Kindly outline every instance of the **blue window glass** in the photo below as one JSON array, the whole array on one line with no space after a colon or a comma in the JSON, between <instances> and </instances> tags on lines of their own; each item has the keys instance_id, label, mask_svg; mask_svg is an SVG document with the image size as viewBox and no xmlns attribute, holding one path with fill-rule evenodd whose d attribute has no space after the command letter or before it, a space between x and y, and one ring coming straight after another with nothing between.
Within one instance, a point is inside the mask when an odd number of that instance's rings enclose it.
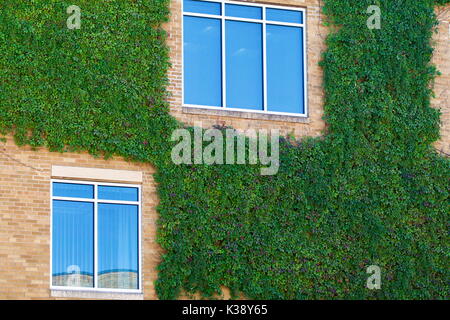
<instances>
[{"instance_id":1,"label":"blue window glass","mask_svg":"<svg viewBox=\"0 0 450 320\"><path fill-rule=\"evenodd\" d=\"M138 189L136 188L129 187L107 186L98 186L98 199L109 200L134 201L138 201Z\"/></svg>"},{"instance_id":2,"label":"blue window glass","mask_svg":"<svg viewBox=\"0 0 450 320\"><path fill-rule=\"evenodd\" d=\"M94 287L94 203L53 200L52 229L52 284L56 286L85 287Z\"/></svg>"},{"instance_id":3,"label":"blue window glass","mask_svg":"<svg viewBox=\"0 0 450 320\"><path fill-rule=\"evenodd\" d=\"M221 21L217 19L202 18L185 16L184 19L184 100L185 104L211 106L222 106L222 72L221 61L222 57L221 34Z\"/></svg>"},{"instance_id":4,"label":"blue window glass","mask_svg":"<svg viewBox=\"0 0 450 320\"><path fill-rule=\"evenodd\" d=\"M200 13L203 14L221 15L221 4L219 3L202 1L188 0L184 0L184 12Z\"/></svg>"},{"instance_id":5,"label":"blue window glass","mask_svg":"<svg viewBox=\"0 0 450 320\"><path fill-rule=\"evenodd\" d=\"M93 185L62 183L55 182L52 187L57 189L56 196L69 196L78 195L80 187L92 187L92 200L71 201L67 200L52 200L52 286L124 289L139 289L139 205L133 205L114 203L114 201L139 201L139 189L134 187L110 186L99 185L97 195L93 194ZM95 257L97 258L99 268L95 269ZM94 246L96 230L98 244ZM112 203L100 203L107 200Z\"/></svg>"},{"instance_id":6,"label":"blue window glass","mask_svg":"<svg viewBox=\"0 0 450 320\"><path fill-rule=\"evenodd\" d=\"M98 245L99 255L98 262L99 266L98 287L103 288L138 289L139 274L138 271L138 206L133 205L111 204L99 204L98 211Z\"/></svg>"},{"instance_id":7,"label":"blue window glass","mask_svg":"<svg viewBox=\"0 0 450 320\"><path fill-rule=\"evenodd\" d=\"M304 94L303 71L303 28L272 25L267 25L267 63L268 97L268 111L295 113L304 113Z\"/></svg>"},{"instance_id":8,"label":"blue window glass","mask_svg":"<svg viewBox=\"0 0 450 320\"><path fill-rule=\"evenodd\" d=\"M299 23L299 24L303 23L303 15L301 11L285 10L279 9L275 9L267 8L266 15L266 20L283 22L292 23Z\"/></svg>"},{"instance_id":9,"label":"blue window glass","mask_svg":"<svg viewBox=\"0 0 450 320\"><path fill-rule=\"evenodd\" d=\"M53 186L53 196L63 197L80 198L92 199L94 196L94 186L92 185L65 183L54 182L52 188Z\"/></svg>"},{"instance_id":10,"label":"blue window glass","mask_svg":"<svg viewBox=\"0 0 450 320\"><path fill-rule=\"evenodd\" d=\"M250 6L235 5L231 4L226 4L226 16L253 19L262 19L262 8L258 7Z\"/></svg>"},{"instance_id":11,"label":"blue window glass","mask_svg":"<svg viewBox=\"0 0 450 320\"><path fill-rule=\"evenodd\" d=\"M226 86L227 90L227 107L257 110L263 110L263 72L262 41L262 24L236 21L226 21L226 66L227 82Z\"/></svg>"},{"instance_id":12,"label":"blue window glass","mask_svg":"<svg viewBox=\"0 0 450 320\"><path fill-rule=\"evenodd\" d=\"M192 105L263 111L305 114L305 90L304 76L305 72L303 38L303 27L287 26L285 23L304 24L303 11L246 5L226 3L222 18L191 17L188 13L184 17L184 104ZM205 6L212 8L211 1L205 1L201 4L197 1L185 1L186 9L196 11L189 6ZM266 13L267 25L257 21L250 22L246 19L262 20L264 14L263 9ZM263 33L267 34L267 51L263 52ZM218 5L215 13L221 12ZM213 11L201 11L206 14Z\"/></svg>"}]
</instances>

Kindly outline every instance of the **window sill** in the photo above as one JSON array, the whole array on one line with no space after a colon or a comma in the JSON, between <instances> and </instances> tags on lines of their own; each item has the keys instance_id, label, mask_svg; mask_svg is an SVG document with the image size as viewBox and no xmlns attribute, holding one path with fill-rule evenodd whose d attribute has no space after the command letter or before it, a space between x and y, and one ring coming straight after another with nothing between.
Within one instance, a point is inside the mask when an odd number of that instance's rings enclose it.
<instances>
[{"instance_id":1,"label":"window sill","mask_svg":"<svg viewBox=\"0 0 450 320\"><path fill-rule=\"evenodd\" d=\"M70 290L50 289L51 293L51 297L68 298L91 299L119 300L143 300L144 298L143 293L133 293L111 292L90 291L74 290Z\"/></svg>"},{"instance_id":2,"label":"window sill","mask_svg":"<svg viewBox=\"0 0 450 320\"><path fill-rule=\"evenodd\" d=\"M277 121L299 123L310 123L310 119L305 116L284 115L265 113L260 113L248 111L240 111L221 109L214 109L197 107L183 106L181 111L186 114L208 115L219 116L223 116L241 118L247 119L258 120Z\"/></svg>"}]
</instances>

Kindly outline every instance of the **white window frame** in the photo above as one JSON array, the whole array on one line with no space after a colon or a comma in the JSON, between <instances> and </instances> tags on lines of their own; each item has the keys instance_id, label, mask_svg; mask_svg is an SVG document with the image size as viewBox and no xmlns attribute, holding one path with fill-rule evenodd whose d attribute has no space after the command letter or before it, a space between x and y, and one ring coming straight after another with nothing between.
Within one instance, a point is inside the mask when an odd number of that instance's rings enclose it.
<instances>
[{"instance_id":1,"label":"white window frame","mask_svg":"<svg viewBox=\"0 0 450 320\"><path fill-rule=\"evenodd\" d=\"M281 115L306 118L308 115L308 84L307 79L308 77L306 40L307 36L306 19L306 9L304 8L280 5L271 5L259 3L251 3L239 1L219 0L196 0L199 1L221 3L221 15L194 13L184 12L184 0L181 0L182 32L182 105L185 107L200 108L214 110L224 110L253 113ZM185 59L184 58L184 16L220 19L221 23L222 66L222 107L187 104L185 103L184 68ZM226 107L226 37L225 22L228 21L235 21L259 23L263 26L263 94L264 110L258 110L235 108ZM266 24L273 25L290 26L303 28L303 66L304 72L303 76L304 90L304 113L275 112L266 110L268 102L267 97L268 82L267 73L267 51ZM262 20L245 18L231 17L225 15L225 8L226 4L232 4L237 5L258 7L262 8ZM266 20L266 9L278 9L302 12L303 16L303 24Z\"/></svg>"},{"instance_id":2,"label":"white window frame","mask_svg":"<svg viewBox=\"0 0 450 320\"><path fill-rule=\"evenodd\" d=\"M116 183L96 182L75 180L51 179L50 186L50 205L51 209L50 220L50 290L78 291L106 292L117 293L130 293L139 294L143 293L142 286L142 259L141 230L142 226L141 222L142 210L142 198L141 185L132 184ZM57 200L83 202L89 202L94 204L94 288L86 287L54 286L52 281L53 271L53 200ZM125 204L138 206L138 289L99 288L98 287L98 203ZM60 183L64 183L90 185L94 186L94 199L79 198L63 197L53 196L53 182ZM129 187L138 189L138 201L106 200L98 199L98 186L106 186Z\"/></svg>"}]
</instances>

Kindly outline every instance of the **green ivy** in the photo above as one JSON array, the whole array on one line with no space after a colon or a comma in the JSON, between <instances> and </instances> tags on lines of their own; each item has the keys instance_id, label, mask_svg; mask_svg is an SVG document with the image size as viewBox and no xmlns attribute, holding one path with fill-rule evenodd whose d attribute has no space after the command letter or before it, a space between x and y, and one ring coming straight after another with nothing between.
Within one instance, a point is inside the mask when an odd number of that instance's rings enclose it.
<instances>
[{"instance_id":1,"label":"green ivy","mask_svg":"<svg viewBox=\"0 0 450 320\"><path fill-rule=\"evenodd\" d=\"M158 240L164 250L156 284L157 295L163 299L177 298L181 292L198 293L207 298L220 294L222 286L229 287L233 294L262 299L449 299L448 287L449 160L438 155L430 145L439 138L439 111L430 107L431 83L438 71L429 63L433 52L430 42L436 21L432 6L450 1L362 0L326 0L323 9L333 30L326 40L328 48L323 57L326 133L323 138L296 140L281 138L279 174L261 177L258 165L174 165L169 157L173 144L170 140L173 129L183 126L168 114L167 91L168 50L161 24L167 21L169 0L102 1L80 0L76 3L82 10L81 30L68 30L66 8L74 3L63 1L35 0L31 1L3 0L0 7L0 134L13 134L19 145L44 146L54 151L87 151L96 156L122 156L131 161L147 162L156 166L159 198ZM379 265L382 271L382 290L366 289L368 265ZM380 30L366 28L367 7L374 4L382 9L382 26Z\"/></svg>"},{"instance_id":2,"label":"green ivy","mask_svg":"<svg viewBox=\"0 0 450 320\"><path fill-rule=\"evenodd\" d=\"M65 23L69 16L65 11L73 2L40 0L28 1L5 0L0 3L0 44L2 54L0 58L0 103L1 129L3 133L13 131L18 145L29 144L36 147L44 145L53 151L71 151L86 150L95 155L103 154L107 156L115 154L142 161L155 160L163 157L161 143L170 133L170 128L177 125L167 113L166 96L167 77L166 72L169 65L168 50L165 44L166 33L159 26L168 19L168 1L155 0L137 1L100 1L78 0L77 4L81 9L82 25L80 30L69 30Z\"/></svg>"},{"instance_id":3,"label":"green ivy","mask_svg":"<svg viewBox=\"0 0 450 320\"><path fill-rule=\"evenodd\" d=\"M442 6L443 6L449 3L449 0L436 0L434 1L435 5Z\"/></svg>"}]
</instances>

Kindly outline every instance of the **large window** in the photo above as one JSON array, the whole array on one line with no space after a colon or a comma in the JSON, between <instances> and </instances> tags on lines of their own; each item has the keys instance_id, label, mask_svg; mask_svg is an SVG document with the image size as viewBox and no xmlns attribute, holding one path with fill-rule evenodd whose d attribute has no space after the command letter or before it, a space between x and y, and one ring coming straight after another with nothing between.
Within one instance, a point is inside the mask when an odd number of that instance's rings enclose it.
<instances>
[{"instance_id":1,"label":"large window","mask_svg":"<svg viewBox=\"0 0 450 320\"><path fill-rule=\"evenodd\" d=\"M52 288L116 291L140 291L140 272L140 187L136 186L53 180L52 185Z\"/></svg>"},{"instance_id":2,"label":"large window","mask_svg":"<svg viewBox=\"0 0 450 320\"><path fill-rule=\"evenodd\" d=\"M306 103L305 14L304 9L279 7L218 0L184 0L183 4L183 41L184 71L183 81L184 105L189 106L228 109L233 110L306 116Z\"/></svg>"}]
</instances>

